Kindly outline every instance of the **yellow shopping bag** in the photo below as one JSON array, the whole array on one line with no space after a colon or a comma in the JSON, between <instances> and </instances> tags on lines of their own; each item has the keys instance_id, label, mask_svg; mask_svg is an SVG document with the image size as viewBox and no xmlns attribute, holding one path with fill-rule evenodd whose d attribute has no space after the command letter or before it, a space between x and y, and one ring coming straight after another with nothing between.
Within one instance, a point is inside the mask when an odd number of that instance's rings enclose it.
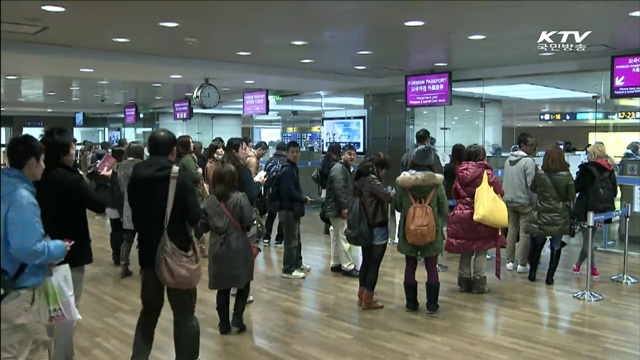
<instances>
[{"instance_id":1,"label":"yellow shopping bag","mask_svg":"<svg viewBox=\"0 0 640 360\"><path fill-rule=\"evenodd\" d=\"M481 185L476 190L474 201L474 211L473 220L479 223L496 228L504 228L508 227L508 214L507 207L503 200L494 191L493 189L489 184L486 170L483 175L483 179Z\"/></svg>"}]
</instances>

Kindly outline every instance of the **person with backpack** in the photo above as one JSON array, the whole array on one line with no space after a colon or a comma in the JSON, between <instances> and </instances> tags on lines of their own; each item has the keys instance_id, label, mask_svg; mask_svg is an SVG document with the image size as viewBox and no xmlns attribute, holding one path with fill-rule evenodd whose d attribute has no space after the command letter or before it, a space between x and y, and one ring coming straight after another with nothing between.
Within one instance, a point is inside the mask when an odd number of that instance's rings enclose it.
<instances>
[{"instance_id":1,"label":"person with backpack","mask_svg":"<svg viewBox=\"0 0 640 360\"><path fill-rule=\"evenodd\" d=\"M419 257L423 257L428 277L426 284L427 313L431 314L436 312L439 307L438 302L440 286L437 264L438 256L443 252L444 234L443 229L448 212L448 204L443 184L444 176L434 173L433 150L430 146L422 146L415 149L409 171L403 172L397 179L397 188L393 203L395 210L401 213L399 235L398 251L405 256L405 263L404 286L406 301L406 312L417 312L419 305L417 297L418 287L415 275Z\"/></svg>"},{"instance_id":2,"label":"person with backpack","mask_svg":"<svg viewBox=\"0 0 640 360\"><path fill-rule=\"evenodd\" d=\"M353 181L351 171L352 167L356 160L356 150L354 146L350 145L345 145L342 150L342 160L334 164L331 170L327 186L327 191L325 207L326 215L330 220L333 230L333 235L331 239L331 252L330 271L336 273L342 273L344 276L358 278L360 273L355 269L355 265L349 250L351 246L348 242L344 233L347 227L348 208L353 195Z\"/></svg>"},{"instance_id":3,"label":"person with backpack","mask_svg":"<svg viewBox=\"0 0 640 360\"><path fill-rule=\"evenodd\" d=\"M283 166L287 162L286 144L283 142L279 142L276 146L276 150L274 154L267 162L265 166L266 178L263 188L263 192L266 196L267 208L268 213L265 226L265 234L263 238L263 246L270 246L273 227L273 225L277 215L277 209L274 209L276 199L272 199L270 204L269 194ZM276 238L275 239L275 245L279 246L283 244L283 232L282 223L278 222Z\"/></svg>"},{"instance_id":4,"label":"person with backpack","mask_svg":"<svg viewBox=\"0 0 640 360\"><path fill-rule=\"evenodd\" d=\"M574 215L577 221L582 222L581 232L583 240L583 245L577 261L573 268L574 273L580 273L582 263L587 257L589 228L586 228L587 214L590 210L596 213L610 212L615 210L615 199L618 193L618 187L614 167L615 162L607 153L604 145L597 143L587 149L588 162L580 165L575 181L575 191L578 195L574 209ZM593 241L593 246L591 250L592 263L591 276L599 277L599 272L596 266L594 249L597 247ZM592 238L595 234L596 230L603 225L598 223L592 230ZM607 219L605 223L611 223L611 219Z\"/></svg>"},{"instance_id":5,"label":"person with backpack","mask_svg":"<svg viewBox=\"0 0 640 360\"><path fill-rule=\"evenodd\" d=\"M394 193L386 190L380 181L382 177L390 165L388 155L380 152L375 154L360 164L355 172L354 181L354 186L360 198L372 236L371 243L362 246L362 263L359 276L358 305L364 310L384 308L383 304L377 302L373 297L378 278L380 266L386 251L389 236L388 215L387 205L392 202Z\"/></svg>"},{"instance_id":6,"label":"person with backpack","mask_svg":"<svg viewBox=\"0 0 640 360\"><path fill-rule=\"evenodd\" d=\"M503 196L504 192L497 177L494 173L492 167L486 160L486 152L484 148L476 143L466 148L464 160L456 169L456 179L451 191L451 196L456 202L455 208L449 216L445 249L448 252L460 254L458 273L458 286L460 292L472 292L476 294L488 293L487 280L485 273L487 249L506 245L505 237L500 234L500 230L474 221L475 195L478 188L482 183L485 172L489 183L496 194Z\"/></svg>"},{"instance_id":7,"label":"person with backpack","mask_svg":"<svg viewBox=\"0 0 640 360\"><path fill-rule=\"evenodd\" d=\"M536 273L542 251L547 237L551 237L551 250L549 266L546 278L546 285L554 285L554 275L560 260L562 249L566 244L562 240L562 235L571 235L571 206L574 202L576 193L573 178L569 170L569 165L565 159L564 152L561 148L553 146L546 150L543 160L542 170L537 171L531 186L531 191L537 194L537 200L532 216L528 220L528 227L527 232L534 236L530 244L529 259L530 267L528 279L533 282L536 280Z\"/></svg>"},{"instance_id":8,"label":"person with backpack","mask_svg":"<svg viewBox=\"0 0 640 360\"><path fill-rule=\"evenodd\" d=\"M304 279L311 268L303 263L302 256L302 246L300 234L300 220L305 214L305 205L310 205L313 200L310 197L303 195L300 183L298 164L300 152L300 146L296 141L291 141L286 145L287 153L287 162L283 165L279 175L273 186L277 186L278 194L270 194L275 196L274 200L279 203L279 210L278 214L279 220L283 225L284 241L285 246L283 260L282 277L286 279Z\"/></svg>"},{"instance_id":9,"label":"person with backpack","mask_svg":"<svg viewBox=\"0 0 640 360\"><path fill-rule=\"evenodd\" d=\"M320 189L325 191L324 197L326 198L326 190L329 177L331 169L336 162L340 161L341 155L341 148L340 144L336 142L332 142L328 147L326 154L321 163L316 171L317 173L317 179L312 175L312 179L317 183ZM330 234L330 224L325 223L324 232L325 235Z\"/></svg>"}]
</instances>

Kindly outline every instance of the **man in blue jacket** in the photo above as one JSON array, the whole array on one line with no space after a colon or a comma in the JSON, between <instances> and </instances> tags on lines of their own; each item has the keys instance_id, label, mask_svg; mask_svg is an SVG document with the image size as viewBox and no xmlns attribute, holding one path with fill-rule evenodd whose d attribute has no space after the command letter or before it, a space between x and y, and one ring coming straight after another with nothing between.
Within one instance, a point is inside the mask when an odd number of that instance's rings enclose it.
<instances>
[{"instance_id":1,"label":"man in blue jacket","mask_svg":"<svg viewBox=\"0 0 640 360\"><path fill-rule=\"evenodd\" d=\"M41 320L39 311L43 305L37 287L44 282L49 266L63 260L70 247L61 240L48 240L44 233L39 206L35 198L35 189L32 181L40 181L44 168L44 147L33 137L28 135L12 139L8 146L7 155L10 167L1 170L1 207L2 211L1 256L2 280L4 284L7 279L14 278L15 290L3 295L1 306L1 325L2 333L1 358L22 359L36 359L43 351L47 350L50 342L44 324Z\"/></svg>"}]
</instances>

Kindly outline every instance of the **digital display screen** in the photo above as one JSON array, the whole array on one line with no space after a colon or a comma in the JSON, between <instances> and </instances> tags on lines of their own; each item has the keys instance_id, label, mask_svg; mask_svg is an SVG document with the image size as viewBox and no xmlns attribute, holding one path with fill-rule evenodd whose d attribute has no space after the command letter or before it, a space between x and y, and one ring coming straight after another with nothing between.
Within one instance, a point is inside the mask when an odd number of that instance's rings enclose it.
<instances>
[{"instance_id":1,"label":"digital display screen","mask_svg":"<svg viewBox=\"0 0 640 360\"><path fill-rule=\"evenodd\" d=\"M137 105L130 105L125 107L124 116L124 122L127 123L134 123L137 121L138 115L138 109Z\"/></svg>"},{"instance_id":2,"label":"digital display screen","mask_svg":"<svg viewBox=\"0 0 640 360\"><path fill-rule=\"evenodd\" d=\"M75 115L75 126L83 126L84 118L84 113L82 112L76 112Z\"/></svg>"},{"instance_id":3,"label":"digital display screen","mask_svg":"<svg viewBox=\"0 0 640 360\"><path fill-rule=\"evenodd\" d=\"M173 101L174 120L188 120L192 118L192 110L191 103L189 99Z\"/></svg>"},{"instance_id":4,"label":"digital display screen","mask_svg":"<svg viewBox=\"0 0 640 360\"><path fill-rule=\"evenodd\" d=\"M117 146L118 142L121 138L121 131L119 130L109 130L109 136L110 144L113 146Z\"/></svg>"},{"instance_id":5,"label":"digital display screen","mask_svg":"<svg viewBox=\"0 0 640 360\"><path fill-rule=\"evenodd\" d=\"M640 97L640 54L638 55L633 55L612 57L611 64L611 75L610 84L611 88L610 95L611 98L629 98Z\"/></svg>"},{"instance_id":6,"label":"digital display screen","mask_svg":"<svg viewBox=\"0 0 640 360\"><path fill-rule=\"evenodd\" d=\"M417 107L438 106L451 105L452 96L451 95L451 72L405 76L405 91L406 107Z\"/></svg>"},{"instance_id":7,"label":"digital display screen","mask_svg":"<svg viewBox=\"0 0 640 360\"><path fill-rule=\"evenodd\" d=\"M322 152L326 153L330 144L337 141L342 147L348 144L353 145L356 149L358 155L363 155L365 152L365 117L346 117L344 118L324 118L322 131L323 139Z\"/></svg>"},{"instance_id":8,"label":"digital display screen","mask_svg":"<svg viewBox=\"0 0 640 360\"><path fill-rule=\"evenodd\" d=\"M244 93L243 100L243 115L267 115L269 112L269 108L268 91L259 91L257 92Z\"/></svg>"}]
</instances>

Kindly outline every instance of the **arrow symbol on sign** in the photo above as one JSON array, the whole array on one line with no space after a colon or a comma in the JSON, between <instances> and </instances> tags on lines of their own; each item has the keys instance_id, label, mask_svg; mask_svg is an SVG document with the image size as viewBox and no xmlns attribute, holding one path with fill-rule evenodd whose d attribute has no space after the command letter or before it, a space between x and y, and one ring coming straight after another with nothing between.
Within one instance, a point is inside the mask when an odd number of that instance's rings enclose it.
<instances>
[{"instance_id":1,"label":"arrow symbol on sign","mask_svg":"<svg viewBox=\"0 0 640 360\"><path fill-rule=\"evenodd\" d=\"M621 77L616 77L615 81L615 85L617 86L621 86L625 84L624 83L625 76L619 76Z\"/></svg>"}]
</instances>

